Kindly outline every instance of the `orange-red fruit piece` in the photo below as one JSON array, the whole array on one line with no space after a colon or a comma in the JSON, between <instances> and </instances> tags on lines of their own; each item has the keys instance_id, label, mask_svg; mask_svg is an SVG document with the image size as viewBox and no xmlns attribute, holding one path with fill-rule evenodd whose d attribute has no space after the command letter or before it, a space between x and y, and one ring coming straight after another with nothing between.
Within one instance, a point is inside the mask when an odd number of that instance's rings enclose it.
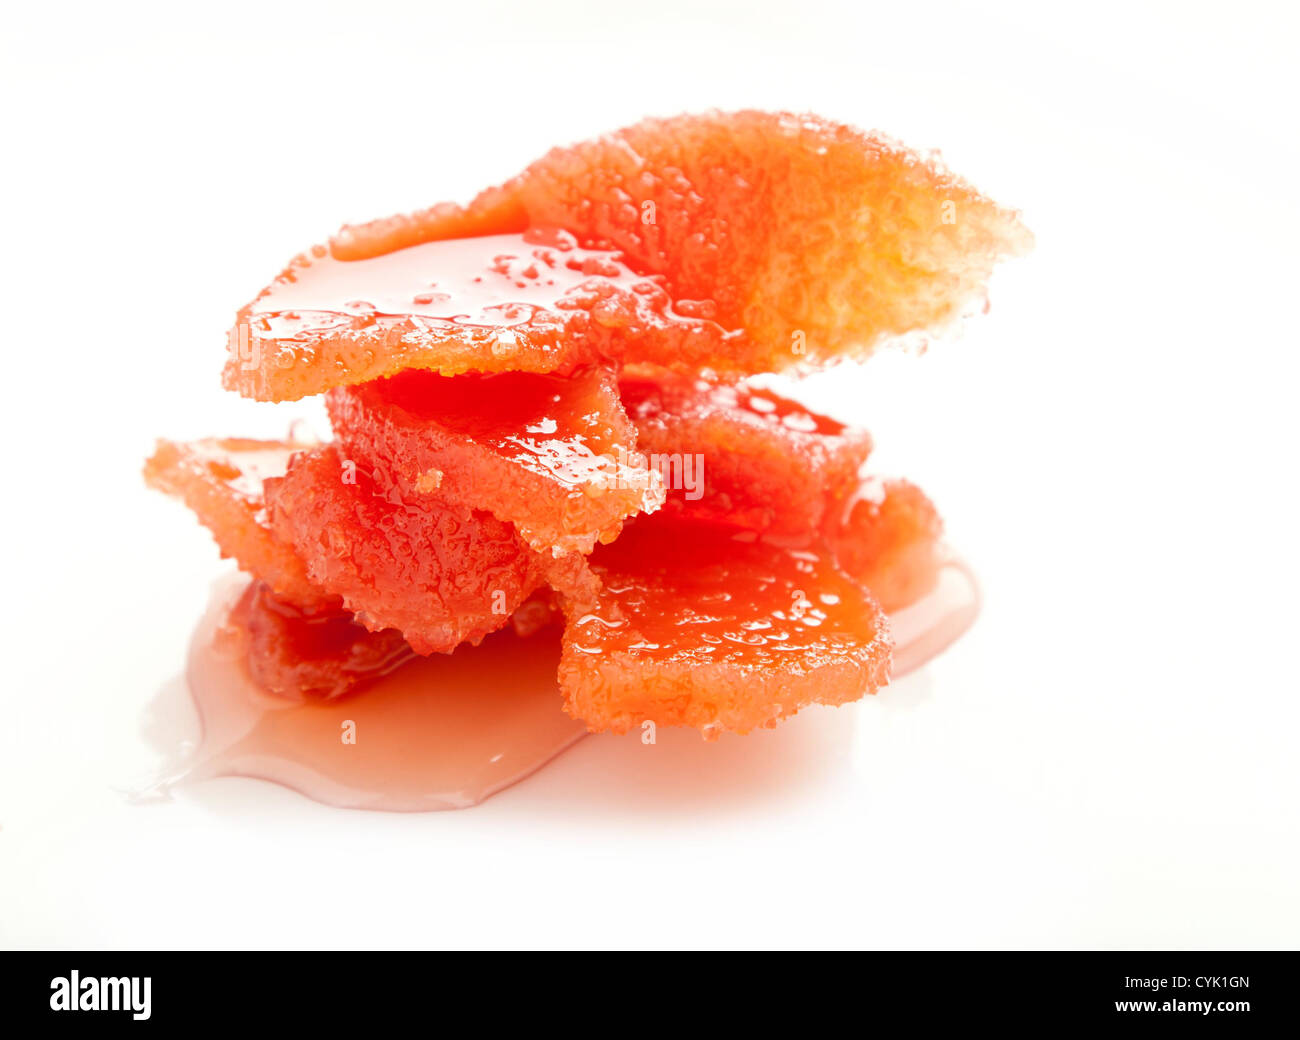
<instances>
[{"instance_id":1,"label":"orange-red fruit piece","mask_svg":"<svg viewBox=\"0 0 1300 1040\"><path fill-rule=\"evenodd\" d=\"M231 622L247 632L247 666L251 678L266 692L293 700L330 700L356 690L391 672L413 657L413 652L399 632L390 628L371 633L344 610L306 611L273 595L263 582L251 583L231 615Z\"/></svg>"},{"instance_id":2,"label":"orange-red fruit piece","mask_svg":"<svg viewBox=\"0 0 1300 1040\"><path fill-rule=\"evenodd\" d=\"M932 328L977 306L996 260L1028 249L1032 238L1016 218L931 161L880 137L811 116L746 111L649 120L574 147L555 149L505 185L485 191L466 208L446 203L420 213L344 229L330 244L300 255L262 296L241 312L231 336L224 384L258 400L292 399L418 366L451 375L471 370L567 371L600 353L683 368L753 373L869 352L883 337Z\"/></svg>"},{"instance_id":3,"label":"orange-red fruit piece","mask_svg":"<svg viewBox=\"0 0 1300 1040\"><path fill-rule=\"evenodd\" d=\"M533 548L542 553L590 552L598 540L611 541L628 515L657 508L664 499L657 475L633 465L637 432L623 410L614 373L605 367L593 367L567 378L526 373L445 377L415 369L384 380L330 391L327 402L333 429L350 456L386 469L406 494L431 492L514 524Z\"/></svg>"},{"instance_id":4,"label":"orange-red fruit piece","mask_svg":"<svg viewBox=\"0 0 1300 1040\"><path fill-rule=\"evenodd\" d=\"M806 538L819 529L825 516L835 513L859 486L859 470L873 448L869 434L808 410L800 404L753 384L721 385L660 370L627 371L619 382L625 408L636 426L638 449L647 456L650 468L664 473L668 487L668 508L702 518L720 520L783 537Z\"/></svg>"},{"instance_id":5,"label":"orange-red fruit piece","mask_svg":"<svg viewBox=\"0 0 1300 1040\"><path fill-rule=\"evenodd\" d=\"M921 489L905 480L870 478L864 482L844 513L826 526L826 537L844 571L868 587L885 611L894 611L914 603L935 588L943 562L941 539L943 525L937 510Z\"/></svg>"},{"instance_id":6,"label":"orange-red fruit piece","mask_svg":"<svg viewBox=\"0 0 1300 1040\"><path fill-rule=\"evenodd\" d=\"M996 260L1028 250L1033 240L1014 212L1001 208L930 159L879 136L810 115L743 111L651 119L572 147L556 148L503 187L486 191L465 208L443 204L424 212L343 229L330 246L340 259L357 259L451 236L559 228L572 232L583 247L618 249L629 266L646 275L661 275L679 314L713 321L744 336L719 353L717 342L700 341L709 356L659 353L660 343L646 341L651 354L628 357L690 367L704 365L753 373L870 350L880 338L935 327L977 305Z\"/></svg>"},{"instance_id":7,"label":"orange-red fruit piece","mask_svg":"<svg viewBox=\"0 0 1300 1040\"><path fill-rule=\"evenodd\" d=\"M502 626L542 580L531 554L512 527L488 515L430 495L408 497L343 456L335 445L296 455L283 478L267 481L267 498L275 531L297 549L313 581L339 597L368 629L397 628L417 653L449 652L462 642L475 643Z\"/></svg>"},{"instance_id":8,"label":"orange-red fruit piece","mask_svg":"<svg viewBox=\"0 0 1300 1040\"><path fill-rule=\"evenodd\" d=\"M224 385L259 400L286 400L317 394L333 386L368 381L418 367L450 376L472 371L566 372L604 356L619 356L624 339L656 336L671 354L692 337L721 337L718 326L671 313L671 302L658 280L641 276L608 251L579 249L572 236L562 232L531 232L424 244L359 261L339 261L323 245L299 256L254 301L242 309L229 336Z\"/></svg>"},{"instance_id":9,"label":"orange-red fruit piece","mask_svg":"<svg viewBox=\"0 0 1300 1040\"><path fill-rule=\"evenodd\" d=\"M727 526L660 515L632 521L617 541L594 552L591 563L605 583L596 609L568 619L559 674L567 711L594 730L621 732L648 721L658 725L698 727L707 737L771 726L811 703L842 704L874 691L888 679L892 647L883 613L865 590L839 572L824 551L780 549Z\"/></svg>"},{"instance_id":10,"label":"orange-red fruit piece","mask_svg":"<svg viewBox=\"0 0 1300 1040\"><path fill-rule=\"evenodd\" d=\"M912 604L934 588L942 562L942 523L934 506L919 488L905 481L859 476L873 443L865 430L849 427L769 391L745 384L728 386L647 369L625 372L620 382L625 407L638 428L638 446L649 456L650 468L692 474L698 487L692 490L671 479L667 511L727 522L784 539L813 540L822 537L845 572L866 586L887 612Z\"/></svg>"},{"instance_id":11,"label":"orange-red fruit piece","mask_svg":"<svg viewBox=\"0 0 1300 1040\"><path fill-rule=\"evenodd\" d=\"M304 564L291 545L272 533L264 505L263 480L284 474L291 455L305 446L289 442L231 438L182 443L160 440L144 468L145 481L152 487L182 500L212 533L223 557L235 558L240 568L266 583L278 596L307 608L338 606L338 599L321 590L309 578Z\"/></svg>"}]
</instances>

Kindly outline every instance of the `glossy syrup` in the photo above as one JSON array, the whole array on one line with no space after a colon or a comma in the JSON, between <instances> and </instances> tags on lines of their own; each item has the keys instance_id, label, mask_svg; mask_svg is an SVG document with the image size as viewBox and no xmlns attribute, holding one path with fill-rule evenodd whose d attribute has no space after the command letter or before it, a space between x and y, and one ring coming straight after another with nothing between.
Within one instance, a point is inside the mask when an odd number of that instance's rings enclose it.
<instances>
[{"instance_id":1,"label":"glossy syrup","mask_svg":"<svg viewBox=\"0 0 1300 1040\"><path fill-rule=\"evenodd\" d=\"M278 279L253 305L250 318L282 323L304 316L333 315L424 318L477 326L506 328L527 322L535 310L553 310L564 296L594 277L628 289L646 281L621 262L615 252L579 248L571 236L560 232L547 236L532 232L430 242L367 259L340 261L327 254L314 256Z\"/></svg>"},{"instance_id":2,"label":"glossy syrup","mask_svg":"<svg viewBox=\"0 0 1300 1040\"><path fill-rule=\"evenodd\" d=\"M534 772L586 734L584 726L564 714L555 681L560 635L556 627L523 639L506 630L490 636L478 647L410 661L356 694L331 701L300 703L266 694L247 675L247 634L229 620L248 585L242 576L220 584L192 640L186 678L200 718L201 738L182 752L139 796L163 796L175 785L224 776L254 777L276 782L321 803L347 808L395 811L425 811L471 807ZM929 596L890 617L896 643L894 679L914 671L954 642L972 625L979 611L979 589L968 567L954 558L943 568L938 586Z\"/></svg>"},{"instance_id":3,"label":"glossy syrup","mask_svg":"<svg viewBox=\"0 0 1300 1040\"><path fill-rule=\"evenodd\" d=\"M146 793L163 793L174 784L221 776L248 776L274 781L321 802L347 808L417 811L468 807L526 776L585 734L584 727L561 712L555 677L559 652L557 628L523 639L506 630L488 637L479 647L462 647L453 654L414 659L354 695L330 701L301 703L266 694L250 678L246 668L247 634L228 620L247 587L246 578L220 584L192 640L185 678L200 718L201 736L193 750L176 761Z\"/></svg>"}]
</instances>

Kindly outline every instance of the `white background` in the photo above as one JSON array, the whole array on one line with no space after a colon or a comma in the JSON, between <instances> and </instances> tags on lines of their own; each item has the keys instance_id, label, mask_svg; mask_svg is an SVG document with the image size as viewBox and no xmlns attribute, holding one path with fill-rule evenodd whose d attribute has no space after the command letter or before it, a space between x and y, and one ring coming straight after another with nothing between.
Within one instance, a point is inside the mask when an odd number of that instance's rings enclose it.
<instances>
[{"instance_id":1,"label":"white background","mask_svg":"<svg viewBox=\"0 0 1300 1040\"><path fill-rule=\"evenodd\" d=\"M0 760L0 944L7 946L546 946L1189 947L1298 945L1296 428L1297 28L1293 4L1091 3L1067 15L1043 4L609 3L315 3L299 5L22 5L4 14L2 199L4 665ZM922 357L891 356L809 387L811 400L874 429L883 464L924 484L986 584L987 608L975 631L938 661L864 705L810 712L775 732L705 747L691 734L662 735L658 745L594 737L529 781L468 812L401 816L334 811L255 780L215 780L158 806L129 806L115 790L153 762L140 734L141 710L178 672L210 580L227 568L183 509L143 489L138 470L155 436L276 435L312 406L255 406L218 388L231 315L297 251L351 221L471 196L546 150L641 118L714 106L811 110L931 148L996 199L1023 208L1039 248L997 276L991 313Z\"/></svg>"}]
</instances>

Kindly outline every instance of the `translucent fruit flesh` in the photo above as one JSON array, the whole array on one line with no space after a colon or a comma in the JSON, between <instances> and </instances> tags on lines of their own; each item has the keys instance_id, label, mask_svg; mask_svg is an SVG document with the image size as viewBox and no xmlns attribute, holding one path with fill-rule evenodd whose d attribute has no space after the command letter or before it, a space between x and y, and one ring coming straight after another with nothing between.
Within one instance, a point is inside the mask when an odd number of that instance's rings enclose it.
<instances>
[{"instance_id":1,"label":"translucent fruit flesh","mask_svg":"<svg viewBox=\"0 0 1300 1040\"><path fill-rule=\"evenodd\" d=\"M443 204L421 213L344 229L330 244L302 255L236 320L225 384L259 400L284 400L421 366L449 375L472 370L566 371L599 353L694 371L704 367L738 373L773 371L871 351L883 338L933 328L977 306L996 260L1026 250L1032 239L1013 212L1000 208L934 163L880 137L813 117L756 112L714 113L645 122L573 147L555 149L510 182L483 193L467 207ZM553 241L597 254L582 257L574 274L592 274L581 286L526 277L534 242L545 249ZM373 261L391 254L389 262L420 273L388 302L367 300ZM492 298L484 300L480 283L457 281L463 273L488 280L498 251L507 256ZM524 236L498 247L471 236Z\"/></svg>"},{"instance_id":2,"label":"translucent fruit flesh","mask_svg":"<svg viewBox=\"0 0 1300 1040\"><path fill-rule=\"evenodd\" d=\"M568 233L531 231L525 233L434 242L351 262L339 261L323 246L299 257L239 315L229 337L224 385L259 400L289 400L418 368L450 376L471 372L565 373L603 358L621 356L628 341L655 340L661 353L680 354L691 341L725 339L717 325L675 313L659 279L642 277L607 250L580 249Z\"/></svg>"},{"instance_id":3,"label":"translucent fruit flesh","mask_svg":"<svg viewBox=\"0 0 1300 1040\"><path fill-rule=\"evenodd\" d=\"M824 534L842 569L869 588L884 610L892 612L915 603L934 588L945 560L940 541L944 524L930 499L915 485L900 479L881 480L873 478L865 481L840 517L830 519Z\"/></svg>"},{"instance_id":4,"label":"translucent fruit flesh","mask_svg":"<svg viewBox=\"0 0 1300 1040\"><path fill-rule=\"evenodd\" d=\"M303 562L291 545L272 533L264 505L263 480L283 474L293 453L307 446L290 442L229 438L183 443L159 441L143 472L148 485L182 500L212 533L224 557L233 557L241 568L267 584L278 596L311 610L339 606L339 601L313 584Z\"/></svg>"},{"instance_id":5,"label":"translucent fruit flesh","mask_svg":"<svg viewBox=\"0 0 1300 1040\"><path fill-rule=\"evenodd\" d=\"M759 387L719 385L658 371L625 372L619 384L625 405L638 430L638 445L654 460L654 454L699 454L704 460L703 494L693 500L683 487L671 488L666 511L726 522L798 544L822 539L844 571L865 586L889 613L914 603L933 589L943 562L941 546L942 522L933 504L918 487L906 481L859 475L872 447L867 431L847 426Z\"/></svg>"},{"instance_id":6,"label":"translucent fruit flesh","mask_svg":"<svg viewBox=\"0 0 1300 1040\"><path fill-rule=\"evenodd\" d=\"M945 566L938 512L914 484L862 477L871 437L746 381L749 376L866 355L888 337L932 329L979 306L994 262L1030 245L1020 221L927 159L883 139L813 117L746 112L652 120L545 156L514 179L472 201L351 228L299 257L237 317L223 382L247 396L272 402L325 393L338 442L322 446L247 441L163 442L145 468L148 482L185 500L255 581L231 616L241 668L261 690L317 708L365 686L415 692L411 655L449 654L462 644L518 648L520 637L565 623L559 675L565 710L592 730L623 731L643 723L697 728L707 737L771 726L810 703L843 704L888 681L893 641L883 612L925 612Z\"/></svg>"},{"instance_id":7,"label":"translucent fruit flesh","mask_svg":"<svg viewBox=\"0 0 1300 1040\"><path fill-rule=\"evenodd\" d=\"M351 613L343 610L306 611L273 595L264 583L251 583L232 612L231 622L245 633L247 645L246 666L250 676L262 690L282 698L307 701L331 700L349 694L391 672L413 657L413 652L400 633L390 628L372 633L355 621Z\"/></svg>"},{"instance_id":8,"label":"translucent fruit flesh","mask_svg":"<svg viewBox=\"0 0 1300 1040\"><path fill-rule=\"evenodd\" d=\"M632 521L616 543L598 548L591 561L605 586L595 609L568 619L559 674L567 711L594 730L621 731L645 723L698 727L706 737L770 726L811 703L842 704L874 691L888 680L891 646L886 621L875 601L858 585L839 572L825 551L780 549L729 526L660 515Z\"/></svg>"},{"instance_id":9,"label":"translucent fruit flesh","mask_svg":"<svg viewBox=\"0 0 1300 1040\"><path fill-rule=\"evenodd\" d=\"M624 412L612 370L594 366L566 378L525 373L447 377L413 369L386 380L331 391L327 401L333 428L347 452L371 465L385 467L407 494L436 490L440 495L512 523L537 552L590 552L596 542L614 538L626 516L658 507L664 497L654 474L628 463L635 453L636 431Z\"/></svg>"},{"instance_id":10,"label":"translucent fruit flesh","mask_svg":"<svg viewBox=\"0 0 1300 1040\"><path fill-rule=\"evenodd\" d=\"M636 426L638 449L665 469L678 454L699 457L697 488L686 488L677 480L669 491L668 510L733 523L780 537L807 537L820 529L824 517L837 511L859 485L858 472L873 448L869 434L813 412L760 386L716 384L659 370L626 371L619 383L624 405Z\"/></svg>"},{"instance_id":11,"label":"translucent fruit flesh","mask_svg":"<svg viewBox=\"0 0 1300 1040\"><path fill-rule=\"evenodd\" d=\"M334 444L295 456L284 477L268 481L266 492L274 530L299 553L312 581L335 595L371 630L394 628L401 632L417 653L449 652L462 642L476 642L507 623L512 613L542 581L535 559L512 527L492 517L430 495L404 497L396 488L377 480L366 468L343 458Z\"/></svg>"}]
</instances>

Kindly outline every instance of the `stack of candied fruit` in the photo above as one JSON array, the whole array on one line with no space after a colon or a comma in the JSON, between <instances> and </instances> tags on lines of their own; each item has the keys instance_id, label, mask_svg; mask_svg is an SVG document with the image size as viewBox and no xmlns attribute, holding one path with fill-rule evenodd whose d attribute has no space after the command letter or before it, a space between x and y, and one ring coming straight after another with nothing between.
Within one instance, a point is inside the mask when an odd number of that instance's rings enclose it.
<instances>
[{"instance_id":1,"label":"stack of candied fruit","mask_svg":"<svg viewBox=\"0 0 1300 1040\"><path fill-rule=\"evenodd\" d=\"M643 722L696 727L707 736L770 726L810 703L841 704L888 681L892 646L886 615L929 592L938 576L940 518L915 485L864 477L871 437L755 385L748 377L863 357L886 339L937 327L981 304L993 263L1030 245L1019 220L931 162L884 139L810 116L745 112L651 120L548 156L473 201L343 229L331 242L301 255L237 316L224 377L225 387L262 402L324 394L335 438L324 444L229 439L160 444L145 468L149 483L184 500L254 582L245 598L250 673L268 690L295 698L330 698L353 692L416 654L449 653L508 625L521 635L564 625L558 680L565 710L594 730L624 731Z\"/></svg>"}]
</instances>

